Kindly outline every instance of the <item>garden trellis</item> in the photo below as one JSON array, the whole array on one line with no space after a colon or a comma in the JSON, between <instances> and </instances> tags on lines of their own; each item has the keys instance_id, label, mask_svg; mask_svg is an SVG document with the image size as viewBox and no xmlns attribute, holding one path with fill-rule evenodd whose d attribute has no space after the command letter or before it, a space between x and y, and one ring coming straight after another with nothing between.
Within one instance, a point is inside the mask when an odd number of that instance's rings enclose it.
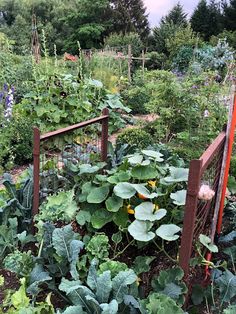
<instances>
[{"instance_id":1,"label":"garden trellis","mask_svg":"<svg viewBox=\"0 0 236 314\"><path fill-rule=\"evenodd\" d=\"M209 236L213 242L216 232L216 224L218 219L218 226L217 233L219 234L221 225L222 211L218 211L219 202L224 203L226 188L226 184L224 189L222 185L222 170L227 185L229 165L231 155L236 122L236 97L234 93L232 107L233 107L232 114L229 119L227 130L221 132L213 142L202 155L200 159L192 160L190 164L188 184L183 227L180 252L180 265L184 270L186 279L189 279L190 269L190 260L194 255L194 246L198 239L200 234L203 233ZM200 188L202 184L208 184L215 193L214 197L209 201L200 200L198 196ZM228 167L224 167L224 163L225 149L226 151ZM210 259L209 253L206 259Z\"/></svg>"},{"instance_id":2,"label":"garden trellis","mask_svg":"<svg viewBox=\"0 0 236 314\"><path fill-rule=\"evenodd\" d=\"M132 64L133 61L141 61L142 69L144 72L145 68L145 62L149 60L151 59L145 57L145 52L143 49L140 57L133 56L132 53L132 46L130 45L127 46L113 47L109 47L109 46L104 49L95 50L87 49L82 50L83 55L88 64L88 68L89 66L95 56L99 56L103 60L100 64L101 68L102 71L103 69L103 62L108 62L109 66L112 68L114 65L114 61L117 60L119 64L119 74L124 76L127 72L127 77L130 83L131 82ZM127 66L123 65L126 64Z\"/></svg>"},{"instance_id":3,"label":"garden trellis","mask_svg":"<svg viewBox=\"0 0 236 314\"><path fill-rule=\"evenodd\" d=\"M89 163L93 154L101 161L106 161L107 157L108 141L108 129L109 111L105 108L102 112L102 116L63 128L41 135L39 128L34 128L33 158L34 176L33 209L33 216L37 214L39 209L40 201L43 197L43 193L51 193L56 192L60 184L60 173L66 162L74 163Z\"/></svg>"}]
</instances>

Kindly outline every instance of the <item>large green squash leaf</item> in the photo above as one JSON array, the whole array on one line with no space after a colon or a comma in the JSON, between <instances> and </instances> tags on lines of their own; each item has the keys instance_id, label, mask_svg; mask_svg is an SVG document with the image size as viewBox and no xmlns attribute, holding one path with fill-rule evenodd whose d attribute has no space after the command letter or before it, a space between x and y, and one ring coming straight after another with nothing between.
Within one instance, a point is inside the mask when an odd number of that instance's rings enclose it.
<instances>
[{"instance_id":1,"label":"large green squash leaf","mask_svg":"<svg viewBox=\"0 0 236 314\"><path fill-rule=\"evenodd\" d=\"M168 212L164 209L162 209L154 210L155 206L153 203L149 202L144 202L142 203L136 207L135 208L135 218L142 221L150 221L154 222L154 221L162 219L166 214Z\"/></svg>"},{"instance_id":2,"label":"large green squash leaf","mask_svg":"<svg viewBox=\"0 0 236 314\"><path fill-rule=\"evenodd\" d=\"M106 186L97 187L93 187L89 194L88 194L87 198L87 202L89 203L93 203L97 204L101 203L106 200L107 196L108 196L109 192L110 191L109 186L105 185Z\"/></svg>"},{"instance_id":3,"label":"large green squash leaf","mask_svg":"<svg viewBox=\"0 0 236 314\"><path fill-rule=\"evenodd\" d=\"M158 173L156 169L153 166L149 165L146 166L138 165L134 167L131 172L132 177L139 180L144 180L153 179L157 177Z\"/></svg>"},{"instance_id":4,"label":"large green squash leaf","mask_svg":"<svg viewBox=\"0 0 236 314\"><path fill-rule=\"evenodd\" d=\"M91 217L91 222L93 227L97 229L99 229L101 228L109 222L112 221L113 217L113 213L109 212L105 209L101 208L101 209L96 210Z\"/></svg>"},{"instance_id":5,"label":"large green squash leaf","mask_svg":"<svg viewBox=\"0 0 236 314\"><path fill-rule=\"evenodd\" d=\"M178 239L179 237L180 236L176 234L182 229L176 225L172 224L164 224L160 226L156 231L157 236L161 237L164 240L169 241L173 241Z\"/></svg>"},{"instance_id":6,"label":"large green squash leaf","mask_svg":"<svg viewBox=\"0 0 236 314\"><path fill-rule=\"evenodd\" d=\"M145 221L135 220L129 225L128 230L128 232L131 234L134 239L140 241L147 242L151 240L155 237L155 233L151 231L150 230L152 226L152 223Z\"/></svg>"},{"instance_id":7,"label":"large green squash leaf","mask_svg":"<svg viewBox=\"0 0 236 314\"><path fill-rule=\"evenodd\" d=\"M107 199L105 203L106 205L107 210L111 212L117 212L123 205L123 199L113 194L112 196Z\"/></svg>"}]
</instances>

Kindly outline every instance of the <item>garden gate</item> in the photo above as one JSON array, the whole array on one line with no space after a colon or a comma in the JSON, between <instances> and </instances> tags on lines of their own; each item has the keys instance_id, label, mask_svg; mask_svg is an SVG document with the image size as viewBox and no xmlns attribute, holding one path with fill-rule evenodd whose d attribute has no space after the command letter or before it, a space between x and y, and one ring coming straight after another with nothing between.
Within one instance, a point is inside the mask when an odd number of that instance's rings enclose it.
<instances>
[{"instance_id":1,"label":"garden gate","mask_svg":"<svg viewBox=\"0 0 236 314\"><path fill-rule=\"evenodd\" d=\"M62 158L66 158L71 160L75 159L84 163L89 162L90 160L91 153L100 154L99 161L106 161L107 157L108 141L108 131L109 111L106 107L102 112L102 116L64 128L41 135L39 128L34 128L33 151L34 186L33 197L33 216L38 213L40 202L40 180L48 174L57 175L60 170L63 166Z\"/></svg>"},{"instance_id":2,"label":"garden gate","mask_svg":"<svg viewBox=\"0 0 236 314\"><path fill-rule=\"evenodd\" d=\"M201 233L208 235L213 241L216 233L216 225L218 222L217 233L220 233L221 222L226 189L228 177L230 161L236 124L236 95L233 93L227 130L221 132L199 159L193 160L190 163L188 183L184 219L180 251L180 267L184 270L186 281L190 271L190 260L194 253L194 246ZM199 189L202 184L208 184L215 193L214 197L208 201L203 201L198 198ZM207 260L211 258L208 254Z\"/></svg>"}]
</instances>

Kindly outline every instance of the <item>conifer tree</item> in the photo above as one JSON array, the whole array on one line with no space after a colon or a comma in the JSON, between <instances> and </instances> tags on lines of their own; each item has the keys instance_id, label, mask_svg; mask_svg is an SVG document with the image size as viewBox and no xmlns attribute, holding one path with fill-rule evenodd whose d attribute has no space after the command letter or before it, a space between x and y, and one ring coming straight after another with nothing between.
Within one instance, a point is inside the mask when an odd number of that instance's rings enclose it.
<instances>
[{"instance_id":1,"label":"conifer tree","mask_svg":"<svg viewBox=\"0 0 236 314\"><path fill-rule=\"evenodd\" d=\"M200 0L191 17L190 22L192 27L194 31L200 34L205 40L209 39L208 28L209 30L209 19L210 15L209 8L207 4L206 0Z\"/></svg>"},{"instance_id":2,"label":"conifer tree","mask_svg":"<svg viewBox=\"0 0 236 314\"><path fill-rule=\"evenodd\" d=\"M111 0L110 2L113 13L112 12L113 20L113 27L112 31L117 33L122 32L123 34L133 32L137 32L142 39L146 39L150 32L148 19L148 15L146 12L146 8L144 5L143 0Z\"/></svg>"},{"instance_id":3,"label":"conifer tree","mask_svg":"<svg viewBox=\"0 0 236 314\"><path fill-rule=\"evenodd\" d=\"M230 0L230 1L229 5L226 5L224 9L224 18L226 29L234 31L236 30L236 0Z\"/></svg>"},{"instance_id":4,"label":"conifer tree","mask_svg":"<svg viewBox=\"0 0 236 314\"><path fill-rule=\"evenodd\" d=\"M168 13L169 14L161 19L161 23L172 23L175 25L182 25L186 26L187 24L187 14L184 12L183 7L179 2L171 9L172 10Z\"/></svg>"}]
</instances>

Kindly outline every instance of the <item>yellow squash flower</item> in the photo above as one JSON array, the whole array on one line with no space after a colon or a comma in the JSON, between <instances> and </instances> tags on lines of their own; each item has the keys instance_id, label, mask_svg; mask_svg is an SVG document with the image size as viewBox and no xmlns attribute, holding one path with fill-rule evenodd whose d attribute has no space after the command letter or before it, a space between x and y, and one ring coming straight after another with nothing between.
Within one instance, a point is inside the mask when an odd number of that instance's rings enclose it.
<instances>
[{"instance_id":1,"label":"yellow squash flower","mask_svg":"<svg viewBox=\"0 0 236 314\"><path fill-rule=\"evenodd\" d=\"M150 180L149 182L148 180L148 185L153 188L157 187L156 186L156 183L158 182Z\"/></svg>"},{"instance_id":2,"label":"yellow squash flower","mask_svg":"<svg viewBox=\"0 0 236 314\"><path fill-rule=\"evenodd\" d=\"M130 204L127 206L127 210L128 214L134 214L135 212L132 208Z\"/></svg>"}]
</instances>

